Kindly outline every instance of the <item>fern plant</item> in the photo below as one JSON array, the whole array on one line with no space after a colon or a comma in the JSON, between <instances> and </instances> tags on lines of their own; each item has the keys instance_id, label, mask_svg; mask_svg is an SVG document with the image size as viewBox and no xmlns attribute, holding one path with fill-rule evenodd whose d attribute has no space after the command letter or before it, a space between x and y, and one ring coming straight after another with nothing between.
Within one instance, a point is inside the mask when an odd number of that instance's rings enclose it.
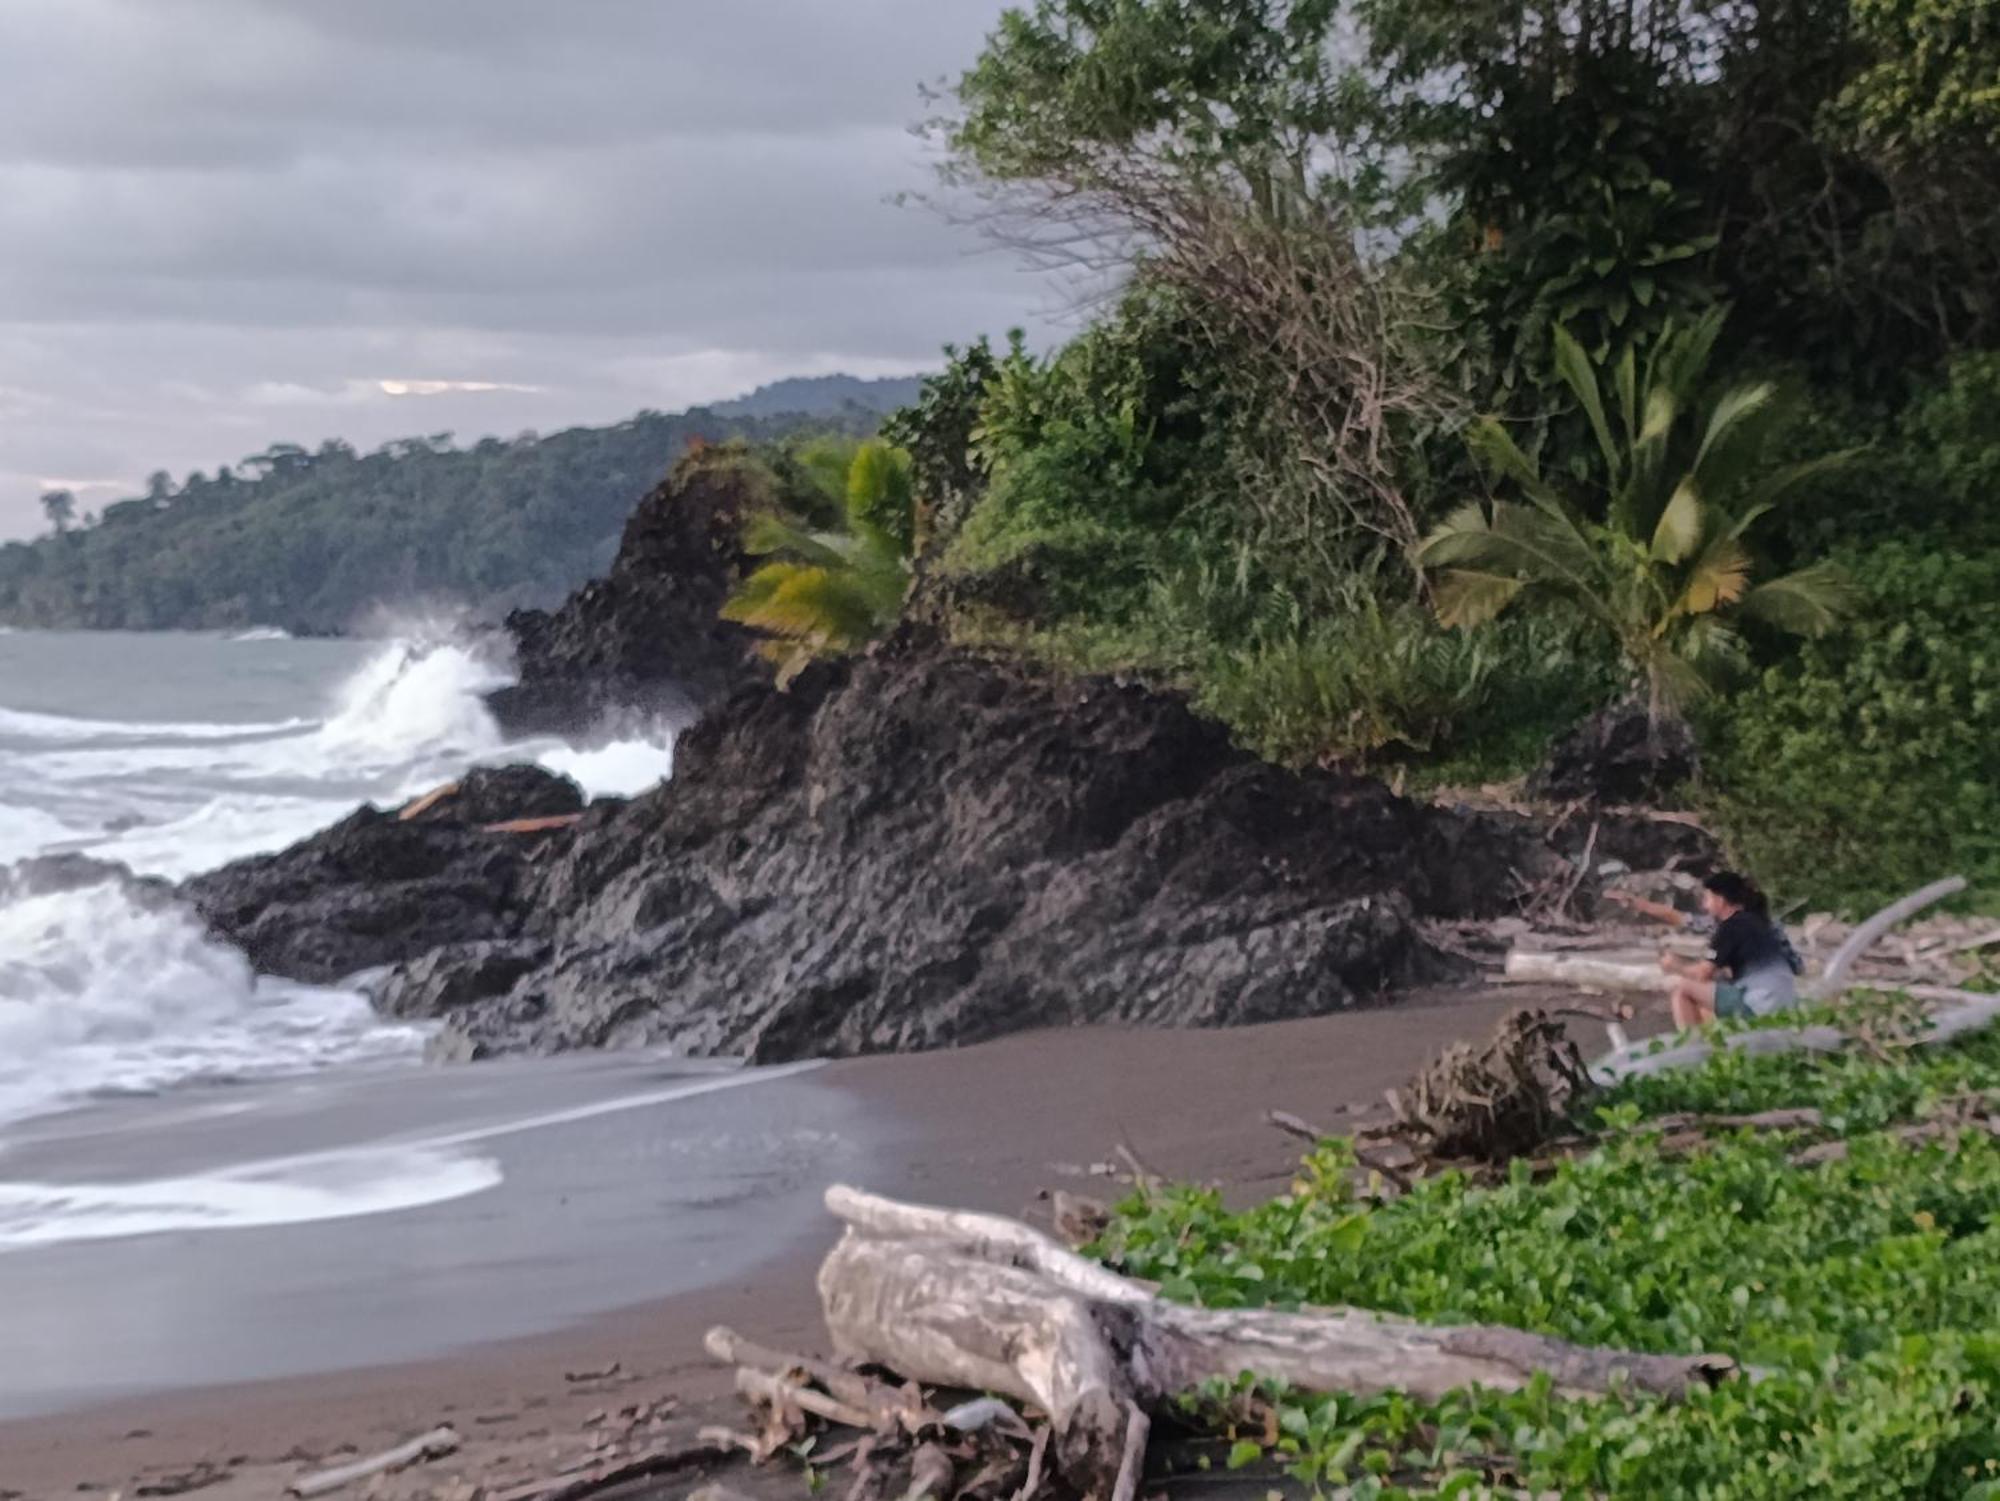
<instances>
[{"instance_id":1,"label":"fern plant","mask_svg":"<svg viewBox=\"0 0 2000 1501\"><path fill-rule=\"evenodd\" d=\"M1768 382L1738 384L1705 401L1701 390L1722 319L1718 313L1664 339L1642 369L1629 349L1602 375L1573 337L1559 328L1554 335L1556 368L1587 419L1601 456L1603 480L1596 494L1572 482L1565 492L1493 417L1475 424L1469 439L1475 457L1495 480L1521 498L1463 505L1418 546L1415 562L1429 575L1434 605L1444 624L1470 628L1534 598L1566 601L1610 635L1644 692L1655 720L1711 689L1717 672L1746 658L1735 617L1754 618L1796 634L1821 635L1846 612L1852 592L1844 576L1825 560L1758 583L1745 537L1754 525L1800 485L1849 461L1851 450L1771 471L1762 463L1765 446L1782 411L1777 388Z\"/></svg>"},{"instance_id":2,"label":"fern plant","mask_svg":"<svg viewBox=\"0 0 2000 1501\"><path fill-rule=\"evenodd\" d=\"M878 439L851 446L815 445L805 471L837 502L843 523L839 529L813 530L790 517L768 513L754 518L744 530L745 551L769 560L749 574L726 601L720 614L766 635L758 650L777 666L780 687L816 658L855 652L884 633L896 621L909 585L911 560L920 536L908 453Z\"/></svg>"}]
</instances>

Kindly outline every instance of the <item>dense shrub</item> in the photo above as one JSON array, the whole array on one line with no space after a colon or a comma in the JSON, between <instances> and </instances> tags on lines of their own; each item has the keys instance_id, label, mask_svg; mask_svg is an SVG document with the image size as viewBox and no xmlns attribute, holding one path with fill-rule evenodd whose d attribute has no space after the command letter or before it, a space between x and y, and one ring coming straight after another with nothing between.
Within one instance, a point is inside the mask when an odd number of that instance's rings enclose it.
<instances>
[{"instance_id":1,"label":"dense shrub","mask_svg":"<svg viewBox=\"0 0 2000 1501\"><path fill-rule=\"evenodd\" d=\"M2000 899L2000 778L1993 774L2000 745L2000 550L1957 555L1951 536L1935 535L1855 550L1844 562L1869 599L1866 614L1837 636L1806 645L1796 658L1766 670L1753 686L1715 706L1706 723L1708 797L1714 820L1744 863L1783 895L1846 908L1869 907L1946 873L1965 874L1988 906Z\"/></svg>"},{"instance_id":2,"label":"dense shrub","mask_svg":"<svg viewBox=\"0 0 2000 1501\"><path fill-rule=\"evenodd\" d=\"M1915 1061L1852 1057L1733 1057L1722 1067L1612 1097L1599 1118L1615 1128L1606 1146L1540 1174L1523 1163L1491 1189L1448 1174L1384 1205L1352 1199L1348 1144L1330 1141L1305 1161L1292 1193L1237 1214L1208 1191L1178 1190L1127 1203L1105 1246L1127 1271L1159 1280L1166 1295L1223 1307L1299 1301L1362 1306L1436 1322L1499 1322L1597 1344L1653 1351L1718 1351L1760 1368L1760 1380L1731 1382L1675 1406L1629 1397L1564 1402L1544 1386L1508 1396L1474 1391L1430 1405L1392 1394L1370 1399L1278 1397L1277 1456L1321 1494L1793 1497L1994 1496L2000 1484L2000 1146L1979 1130L1952 1146L1909 1147L1877 1130L1965 1091L2000 1089L2000 1040L1988 1035ZM1722 1136L1705 1151L1667 1157L1641 1122L1656 1110L1817 1105L1850 1142L1847 1159L1808 1170L1789 1161L1797 1140L1778 1134ZM1255 1459L1266 1442L1246 1437L1235 1460Z\"/></svg>"}]
</instances>

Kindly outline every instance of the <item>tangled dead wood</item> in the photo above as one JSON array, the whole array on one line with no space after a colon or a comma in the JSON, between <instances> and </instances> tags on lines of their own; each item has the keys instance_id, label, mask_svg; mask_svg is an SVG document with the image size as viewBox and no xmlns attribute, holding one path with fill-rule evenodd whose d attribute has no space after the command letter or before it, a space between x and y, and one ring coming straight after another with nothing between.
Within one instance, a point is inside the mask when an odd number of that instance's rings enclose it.
<instances>
[{"instance_id":1,"label":"tangled dead wood","mask_svg":"<svg viewBox=\"0 0 2000 1501\"><path fill-rule=\"evenodd\" d=\"M1544 1011L1523 1009L1509 1014L1484 1044L1452 1043L1427 1065L1402 1089L1390 1093L1393 1122L1363 1135L1399 1139L1423 1158L1495 1163L1528 1154L1563 1130L1572 1105L1592 1088L1584 1062L1560 1019Z\"/></svg>"},{"instance_id":2,"label":"tangled dead wood","mask_svg":"<svg viewBox=\"0 0 2000 1501\"><path fill-rule=\"evenodd\" d=\"M855 1463L857 1498L919 1493L1033 1496L1042 1488L1125 1501L1137 1492L1152 1418L1174 1411L1181 1395L1248 1370L1301 1390L1371 1394L1394 1389L1428 1400L1467 1385L1514 1390L1545 1374L1565 1394L1594 1395L1623 1387L1673 1398L1734 1373L1734 1363L1721 1356L1664 1356L1578 1346L1521 1330L1494 1326L1433 1327L1361 1310L1210 1310L1173 1304L1011 1218L910 1205L835 1186L826 1203L848 1227L818 1275L823 1311L844 1368L762 1349L724 1330L710 1335L710 1353L740 1364L738 1384L759 1416L759 1433L731 1438L765 1457L798 1442L817 1421L858 1429L859 1438L817 1454ZM1021 1403L1046 1424L1041 1434L976 1402L941 1412L917 1385L893 1386L859 1374L862 1368L884 1368L927 1387L993 1393Z\"/></svg>"}]
</instances>

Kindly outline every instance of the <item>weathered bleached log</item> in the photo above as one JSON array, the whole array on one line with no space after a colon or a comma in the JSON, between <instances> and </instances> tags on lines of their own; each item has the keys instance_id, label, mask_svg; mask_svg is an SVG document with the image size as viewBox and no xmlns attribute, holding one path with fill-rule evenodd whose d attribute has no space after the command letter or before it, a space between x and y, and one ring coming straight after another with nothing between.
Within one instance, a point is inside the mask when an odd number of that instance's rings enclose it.
<instances>
[{"instance_id":1,"label":"weathered bleached log","mask_svg":"<svg viewBox=\"0 0 2000 1501\"><path fill-rule=\"evenodd\" d=\"M1249 1372L1305 1391L1366 1394L1400 1389L1428 1401L1465 1386L1517 1391L1543 1373L1568 1395L1600 1394L1619 1386L1674 1397L1733 1373L1734 1363L1722 1356L1664 1356L1585 1347L1511 1328L1429 1326L1361 1310L1209 1310L1174 1304L1064 1249L1031 1227L998 1217L901 1204L836 1186L826 1198L850 1228L822 1265L817 1286L835 1347L847 1358L877 1362L919 1382L994 1391L1039 1408L1051 1416L1061 1469L1080 1489L1106 1496L1124 1471L1131 1408L1157 1413L1205 1383Z\"/></svg>"},{"instance_id":2,"label":"weathered bleached log","mask_svg":"<svg viewBox=\"0 0 2000 1501\"><path fill-rule=\"evenodd\" d=\"M1933 986L1899 987L1901 992L1931 1003L1927 1029L1911 1046L1933 1048L2000 1023L2000 996ZM1615 1051L1590 1066L1590 1080L1601 1088L1630 1078L1649 1076L1703 1065L1714 1055L1715 1046L1704 1038L1696 1038L1661 1047L1656 1040L1646 1040ZM1842 1051L1858 1039L1833 1025L1814 1025L1796 1028L1762 1028L1731 1033L1722 1040L1727 1049L1754 1055L1807 1051L1827 1053Z\"/></svg>"},{"instance_id":3,"label":"weathered bleached log","mask_svg":"<svg viewBox=\"0 0 2000 1501\"><path fill-rule=\"evenodd\" d=\"M391 1449L340 1466L303 1477L288 1486L287 1493L304 1501L331 1493L356 1481L452 1454L460 1445L459 1435L450 1427L442 1426Z\"/></svg>"},{"instance_id":4,"label":"weathered bleached log","mask_svg":"<svg viewBox=\"0 0 2000 1501\"><path fill-rule=\"evenodd\" d=\"M1963 891L1968 883L1962 876L1952 876L1930 884L1885 907L1853 929L1832 955L1818 977L1806 987L1807 993L1820 999L1838 995L1846 984L1848 972L1859 957L1893 927L1927 907Z\"/></svg>"},{"instance_id":5,"label":"weathered bleached log","mask_svg":"<svg viewBox=\"0 0 2000 1501\"><path fill-rule=\"evenodd\" d=\"M1660 969L1656 961L1639 961L1588 955L1516 949L1509 952L1504 962L1504 975L1509 982L1566 984L1612 991L1662 992L1670 988L1675 979Z\"/></svg>"},{"instance_id":6,"label":"weathered bleached log","mask_svg":"<svg viewBox=\"0 0 2000 1501\"><path fill-rule=\"evenodd\" d=\"M824 1200L829 1211L862 1234L877 1240L918 1239L951 1243L978 1260L1029 1270L1063 1288L1104 1302L1148 1302L1152 1294L1068 1249L1029 1225L998 1215L911 1205L838 1184L827 1188Z\"/></svg>"}]
</instances>

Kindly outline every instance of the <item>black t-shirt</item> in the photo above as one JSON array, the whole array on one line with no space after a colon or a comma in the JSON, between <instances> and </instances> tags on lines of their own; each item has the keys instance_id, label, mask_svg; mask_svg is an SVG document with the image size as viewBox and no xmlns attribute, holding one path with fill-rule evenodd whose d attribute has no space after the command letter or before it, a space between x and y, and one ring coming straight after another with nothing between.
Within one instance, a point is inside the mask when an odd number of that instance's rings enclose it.
<instances>
[{"instance_id":1,"label":"black t-shirt","mask_svg":"<svg viewBox=\"0 0 2000 1501\"><path fill-rule=\"evenodd\" d=\"M1739 910L1722 923L1715 934L1712 949L1713 963L1735 980L1763 971L1778 970L1790 973L1790 959L1773 923L1747 910Z\"/></svg>"}]
</instances>

